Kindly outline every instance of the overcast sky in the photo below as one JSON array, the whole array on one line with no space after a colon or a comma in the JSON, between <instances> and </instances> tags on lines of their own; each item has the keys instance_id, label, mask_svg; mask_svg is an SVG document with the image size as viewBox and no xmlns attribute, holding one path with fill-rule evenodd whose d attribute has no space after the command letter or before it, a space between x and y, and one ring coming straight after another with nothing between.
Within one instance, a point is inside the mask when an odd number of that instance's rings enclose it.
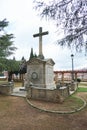
<instances>
[{"instance_id":1,"label":"overcast sky","mask_svg":"<svg viewBox=\"0 0 87 130\"><path fill-rule=\"evenodd\" d=\"M44 19L40 20L42 19L38 16L36 15L39 13L34 10L33 9L33 5L32 0L0 0L0 20L2 20L5 18L9 21L9 25L7 29L6 28L7 33L13 33L15 37L14 41L14 45L18 48L15 53L15 54L10 57L10 58L14 58L12 57L15 56L16 60L22 60L20 59L24 56L26 60L28 60L30 55L31 48L33 48L34 54L35 52L38 56L39 49L38 51L39 42L39 38L33 38L33 34L35 34L39 32L39 27L43 27L43 31L49 31L49 35L47 35L43 36L43 53L46 59L47 58L51 58L55 61L54 70L69 70L72 68L71 55L73 52L74 56L74 69L82 67L87 66L87 55L86 57L84 53L77 53L72 50L70 50L66 48L63 49L55 43L56 39L60 38L62 35L62 33L58 34L56 33L57 29L54 22L52 21L47 21Z\"/></svg>"}]
</instances>

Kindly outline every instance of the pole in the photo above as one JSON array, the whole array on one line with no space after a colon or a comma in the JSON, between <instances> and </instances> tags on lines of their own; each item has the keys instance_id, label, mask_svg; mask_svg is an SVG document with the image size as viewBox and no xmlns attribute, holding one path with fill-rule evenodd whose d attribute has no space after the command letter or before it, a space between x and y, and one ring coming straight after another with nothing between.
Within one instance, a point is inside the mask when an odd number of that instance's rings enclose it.
<instances>
[{"instance_id":1,"label":"pole","mask_svg":"<svg viewBox=\"0 0 87 130\"><path fill-rule=\"evenodd\" d=\"M74 79L74 65L73 60L74 56L75 55L71 54L72 64L72 82Z\"/></svg>"}]
</instances>

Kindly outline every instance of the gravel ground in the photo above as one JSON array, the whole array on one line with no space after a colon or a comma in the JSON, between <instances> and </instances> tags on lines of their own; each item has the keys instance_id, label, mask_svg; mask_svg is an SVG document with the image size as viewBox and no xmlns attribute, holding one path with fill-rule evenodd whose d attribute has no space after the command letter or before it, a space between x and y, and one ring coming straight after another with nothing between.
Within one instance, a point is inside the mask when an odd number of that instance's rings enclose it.
<instances>
[{"instance_id":1,"label":"gravel ground","mask_svg":"<svg viewBox=\"0 0 87 130\"><path fill-rule=\"evenodd\" d=\"M43 112L32 107L26 102L25 98L12 96L4 96L0 95L0 130L87 130L87 107L82 110L79 112L72 114L55 114L51 113ZM79 96L83 98L87 101L87 93L85 92L83 93L78 93L78 97Z\"/></svg>"}]
</instances>

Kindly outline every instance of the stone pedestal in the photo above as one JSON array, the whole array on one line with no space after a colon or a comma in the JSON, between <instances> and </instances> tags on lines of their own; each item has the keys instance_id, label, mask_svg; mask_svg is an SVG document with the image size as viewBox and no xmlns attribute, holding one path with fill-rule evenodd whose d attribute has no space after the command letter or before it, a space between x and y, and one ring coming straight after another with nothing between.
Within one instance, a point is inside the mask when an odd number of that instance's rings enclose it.
<instances>
[{"instance_id":1,"label":"stone pedestal","mask_svg":"<svg viewBox=\"0 0 87 130\"><path fill-rule=\"evenodd\" d=\"M75 83L71 83L70 89L71 91L75 91L77 88L77 83L73 82Z\"/></svg>"},{"instance_id":2,"label":"stone pedestal","mask_svg":"<svg viewBox=\"0 0 87 130\"><path fill-rule=\"evenodd\" d=\"M53 89L40 88L32 86L33 87L29 87L27 91L27 97L28 99L41 100L47 101L60 103L64 101L69 95L67 87L63 87L60 89L55 89L51 90Z\"/></svg>"},{"instance_id":3,"label":"stone pedestal","mask_svg":"<svg viewBox=\"0 0 87 130\"><path fill-rule=\"evenodd\" d=\"M34 87L45 88L49 89L53 89L56 88L55 84L53 80L54 77L52 76L54 76L53 71L53 67L55 63L54 62L52 59L45 59L34 58L30 59L27 63L27 74L28 86L30 85L30 81L32 83Z\"/></svg>"},{"instance_id":4,"label":"stone pedestal","mask_svg":"<svg viewBox=\"0 0 87 130\"><path fill-rule=\"evenodd\" d=\"M14 87L13 83L6 83L4 84L0 84L0 92L1 94L10 95L13 91L13 87Z\"/></svg>"}]
</instances>

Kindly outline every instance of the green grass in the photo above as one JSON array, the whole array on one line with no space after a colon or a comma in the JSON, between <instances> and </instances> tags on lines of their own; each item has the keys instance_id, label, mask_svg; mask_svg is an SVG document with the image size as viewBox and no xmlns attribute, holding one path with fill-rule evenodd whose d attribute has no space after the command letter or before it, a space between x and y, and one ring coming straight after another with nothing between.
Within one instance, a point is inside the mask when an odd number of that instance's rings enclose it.
<instances>
[{"instance_id":1,"label":"green grass","mask_svg":"<svg viewBox=\"0 0 87 130\"><path fill-rule=\"evenodd\" d=\"M80 86L77 90L77 92L87 92L87 88L81 87Z\"/></svg>"},{"instance_id":2,"label":"green grass","mask_svg":"<svg viewBox=\"0 0 87 130\"><path fill-rule=\"evenodd\" d=\"M73 104L73 103L76 104L82 105L83 103L83 101L82 100L78 98L73 95L69 96L65 101L70 103Z\"/></svg>"},{"instance_id":3,"label":"green grass","mask_svg":"<svg viewBox=\"0 0 87 130\"><path fill-rule=\"evenodd\" d=\"M7 79L6 81L0 81L0 84L8 83Z\"/></svg>"},{"instance_id":4,"label":"green grass","mask_svg":"<svg viewBox=\"0 0 87 130\"><path fill-rule=\"evenodd\" d=\"M22 82L14 82L14 86L17 87L18 87L22 86Z\"/></svg>"},{"instance_id":5,"label":"green grass","mask_svg":"<svg viewBox=\"0 0 87 130\"><path fill-rule=\"evenodd\" d=\"M17 87L23 86L21 85L24 83L21 82L14 82L14 86ZM4 81L0 81L0 86L1 84L5 84L10 83L6 80Z\"/></svg>"},{"instance_id":6,"label":"green grass","mask_svg":"<svg viewBox=\"0 0 87 130\"><path fill-rule=\"evenodd\" d=\"M87 86L87 82L80 82L81 85L86 86Z\"/></svg>"}]
</instances>

